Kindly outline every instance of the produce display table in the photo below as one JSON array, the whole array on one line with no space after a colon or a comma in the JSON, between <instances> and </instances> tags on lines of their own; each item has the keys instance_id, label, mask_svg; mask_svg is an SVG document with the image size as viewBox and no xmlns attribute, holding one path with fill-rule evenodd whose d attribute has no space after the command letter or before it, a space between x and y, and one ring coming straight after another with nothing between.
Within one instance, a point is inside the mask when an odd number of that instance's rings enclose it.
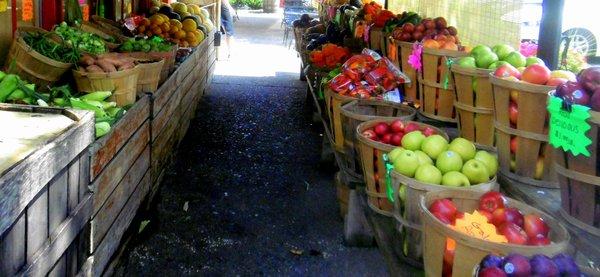
<instances>
[{"instance_id":1,"label":"produce display table","mask_svg":"<svg viewBox=\"0 0 600 277\"><path fill-rule=\"evenodd\" d=\"M92 208L92 193L88 190L89 178L89 154L87 150L94 140L94 118L91 112L78 111L30 106L0 104L0 128L11 131L0 133L0 271L3 276L21 275L26 276L58 276L75 275L81 271L83 259L87 256L90 248L88 241Z\"/></svg>"}]
</instances>

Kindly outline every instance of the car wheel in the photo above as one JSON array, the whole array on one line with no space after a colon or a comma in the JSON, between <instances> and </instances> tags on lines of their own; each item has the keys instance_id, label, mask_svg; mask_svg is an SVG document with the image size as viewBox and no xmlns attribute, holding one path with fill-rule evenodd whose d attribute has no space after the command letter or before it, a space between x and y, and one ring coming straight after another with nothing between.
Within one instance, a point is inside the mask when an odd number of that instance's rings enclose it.
<instances>
[{"instance_id":1,"label":"car wheel","mask_svg":"<svg viewBox=\"0 0 600 277\"><path fill-rule=\"evenodd\" d=\"M570 38L569 48L578 52L586 56L595 56L597 48L597 42L595 36L589 30L582 28L574 28L566 31L562 33L563 36Z\"/></svg>"}]
</instances>

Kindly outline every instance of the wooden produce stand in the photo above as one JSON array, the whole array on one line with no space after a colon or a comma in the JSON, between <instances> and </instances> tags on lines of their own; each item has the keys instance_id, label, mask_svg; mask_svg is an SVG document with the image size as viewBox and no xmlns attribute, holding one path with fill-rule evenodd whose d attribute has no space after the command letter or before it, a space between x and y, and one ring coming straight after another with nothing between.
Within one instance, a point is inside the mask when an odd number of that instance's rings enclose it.
<instances>
[{"instance_id":1,"label":"wooden produce stand","mask_svg":"<svg viewBox=\"0 0 600 277\"><path fill-rule=\"evenodd\" d=\"M90 230L89 220L92 213L92 195L88 189L89 179L89 155L87 149L94 140L94 118L92 113L81 111L71 111L55 108L0 104L0 127L11 130L0 135L0 203L0 276L71 276L81 272L83 260L87 257L90 247L88 239Z\"/></svg>"},{"instance_id":2,"label":"wooden produce stand","mask_svg":"<svg viewBox=\"0 0 600 277\"><path fill-rule=\"evenodd\" d=\"M90 176L91 188L94 193L94 204L92 220L92 234L91 238L93 252L89 262L92 266L91 271L92 276L100 276L120 244L121 238L130 224L142 201L149 191L150 185L150 96L143 95L127 112L117 123L108 134L96 141L89 150L90 158Z\"/></svg>"}]
</instances>

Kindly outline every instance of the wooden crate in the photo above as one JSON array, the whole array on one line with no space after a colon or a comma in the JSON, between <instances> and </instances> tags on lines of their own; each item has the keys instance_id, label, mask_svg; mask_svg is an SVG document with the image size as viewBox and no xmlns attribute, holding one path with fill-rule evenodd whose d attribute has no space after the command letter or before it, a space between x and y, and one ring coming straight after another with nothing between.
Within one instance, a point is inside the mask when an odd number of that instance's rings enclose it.
<instances>
[{"instance_id":1,"label":"wooden crate","mask_svg":"<svg viewBox=\"0 0 600 277\"><path fill-rule=\"evenodd\" d=\"M337 94L339 93L335 92L327 85L324 89L325 105L329 128L331 132L333 141L330 143L334 146L334 150L344 154L344 136L341 119L341 114L342 106L353 101L358 99L353 97Z\"/></svg>"},{"instance_id":2,"label":"wooden crate","mask_svg":"<svg viewBox=\"0 0 600 277\"><path fill-rule=\"evenodd\" d=\"M383 122L390 123L396 119L376 119L360 123L356 129L356 135L358 143L360 158L364 180L366 185L365 189L368 199L368 206L375 212L385 216L392 217L393 205L388 198L386 192L386 169L383 155L388 153L397 147L368 139L363 136L362 132L374 126L378 123ZM408 121L406 123L412 122L422 127L426 126L434 129L436 133L444 137L448 140L448 136L444 131L432 126L418 122Z\"/></svg>"},{"instance_id":3,"label":"wooden crate","mask_svg":"<svg viewBox=\"0 0 600 277\"><path fill-rule=\"evenodd\" d=\"M408 59L413 50L414 43L399 41L401 40L394 40L391 36L388 40L388 47L396 47L395 51L388 50L386 54L389 59L395 64L399 67L402 72L411 80L411 82L403 84L403 89L404 93L405 101L414 103L419 105L418 84L418 78L416 70L408 63ZM395 52L395 56L391 56L391 52Z\"/></svg>"},{"instance_id":4,"label":"wooden crate","mask_svg":"<svg viewBox=\"0 0 600 277\"><path fill-rule=\"evenodd\" d=\"M588 149L590 153L590 157L586 157L582 155L573 156L571 152L564 152L562 148L554 148L554 166L557 173L561 192L561 214L568 222L593 235L600 237L600 198L597 196L600 195L600 174L598 171L598 146L600 135L600 112L590 111L591 116L588 120L591 128L587 133L592 142Z\"/></svg>"},{"instance_id":5,"label":"wooden crate","mask_svg":"<svg viewBox=\"0 0 600 277\"><path fill-rule=\"evenodd\" d=\"M468 53L458 51L439 49L423 48L422 59L422 72L418 75L420 107L419 111L422 115L432 119L444 122L456 122L454 106L455 93L453 84L449 69L446 65L448 59L468 55ZM445 78L448 78L448 85L445 89L444 82Z\"/></svg>"},{"instance_id":6,"label":"wooden crate","mask_svg":"<svg viewBox=\"0 0 600 277\"><path fill-rule=\"evenodd\" d=\"M339 205L339 209L340 215L342 219L347 215L348 209L348 205L350 189L348 185L348 184L343 183L342 178L342 176L343 172L339 171L335 174L334 178L334 182L336 189L337 200Z\"/></svg>"},{"instance_id":7,"label":"wooden crate","mask_svg":"<svg viewBox=\"0 0 600 277\"><path fill-rule=\"evenodd\" d=\"M564 226L551 216L544 212L528 205L510 198L506 198L506 205L518 209L525 214L534 213L540 215L550 228L549 238L553 243L549 245L539 246L520 245L505 243L497 243L475 238L455 230L446 225L433 216L428 208L435 199L449 198L453 200L459 211L470 212L478 208L479 199L485 192L463 191L455 191L445 190L427 193L420 201L421 217L424 233L424 267L426 276L442 276L442 270L444 255L448 239L454 240L456 244L452 268L452 276L471 276L476 265L480 263L481 259L490 253L504 256L513 253L529 256L536 254L543 254L550 256L565 252L569 244L570 236Z\"/></svg>"},{"instance_id":8,"label":"wooden crate","mask_svg":"<svg viewBox=\"0 0 600 277\"><path fill-rule=\"evenodd\" d=\"M4 129L10 128L12 132L0 134L0 147L3 153L0 163L0 271L2 276L74 276L81 272L83 261L89 253L89 221L92 211L92 196L88 189L89 179L89 158L87 149L94 139L94 113L42 107L0 104L0 126ZM13 124L5 125L8 121Z\"/></svg>"},{"instance_id":9,"label":"wooden crate","mask_svg":"<svg viewBox=\"0 0 600 277\"><path fill-rule=\"evenodd\" d=\"M456 98L454 104L457 115L458 123L458 128L460 132L460 136L476 143L476 144L490 147L494 147L494 102L492 90L492 86L489 80L489 75L493 70L474 68L464 68L453 62L451 69L455 87Z\"/></svg>"},{"instance_id":10,"label":"wooden crate","mask_svg":"<svg viewBox=\"0 0 600 277\"><path fill-rule=\"evenodd\" d=\"M382 54L382 56L386 56L387 49L386 48L386 35L383 30L383 28L377 27L371 27L369 30L369 48L378 52Z\"/></svg>"},{"instance_id":11,"label":"wooden crate","mask_svg":"<svg viewBox=\"0 0 600 277\"><path fill-rule=\"evenodd\" d=\"M497 150L499 162L499 170L501 174L516 182L543 187L558 188L556 172L553 168L553 155L552 148L548 142L548 114L546 109L548 94L554 87L512 81L498 78L490 74L490 79L493 88L494 102L494 118ZM516 94L516 102L519 111L516 125L511 125L509 109L511 94ZM512 137L516 139L516 150L512 155L510 147ZM544 170L539 170L541 166Z\"/></svg>"},{"instance_id":12,"label":"wooden crate","mask_svg":"<svg viewBox=\"0 0 600 277\"><path fill-rule=\"evenodd\" d=\"M134 214L140 209L139 205L128 204L129 199L138 191L143 189L145 176L149 175L150 163L150 99L149 95L144 95L137 101L113 127L109 133L98 140L89 149L91 169L90 174L91 187L94 193L94 200L92 220L92 234L91 238L93 250L91 261L92 265L91 272L101 274L108 265L113 255L118 249L126 228L115 230L119 225L115 224L121 214ZM129 225L130 220L121 224ZM140 198L146 197L145 192Z\"/></svg>"}]
</instances>

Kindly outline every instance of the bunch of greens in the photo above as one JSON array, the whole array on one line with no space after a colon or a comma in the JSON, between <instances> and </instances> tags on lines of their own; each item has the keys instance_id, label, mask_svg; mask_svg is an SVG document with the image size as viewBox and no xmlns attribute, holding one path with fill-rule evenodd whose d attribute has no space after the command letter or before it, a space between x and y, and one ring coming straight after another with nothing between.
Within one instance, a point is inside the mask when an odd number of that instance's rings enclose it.
<instances>
[{"instance_id":1,"label":"bunch of greens","mask_svg":"<svg viewBox=\"0 0 600 277\"><path fill-rule=\"evenodd\" d=\"M91 54L101 54L106 52L105 42L97 35L81 31L81 30L68 26L66 22L63 22L54 29L54 32L60 36L63 40L66 45Z\"/></svg>"},{"instance_id":2,"label":"bunch of greens","mask_svg":"<svg viewBox=\"0 0 600 277\"><path fill-rule=\"evenodd\" d=\"M135 52L139 51L144 52L167 52L171 50L172 44L165 41L153 39L135 39L131 38L124 42L119 48L121 52Z\"/></svg>"},{"instance_id":3,"label":"bunch of greens","mask_svg":"<svg viewBox=\"0 0 600 277\"><path fill-rule=\"evenodd\" d=\"M54 41L49 37L52 33L30 32L26 32L23 36L23 40L32 48L39 53L51 59L66 63L77 63L80 57L80 53L78 49L73 47L69 47L64 43L58 43Z\"/></svg>"}]
</instances>

